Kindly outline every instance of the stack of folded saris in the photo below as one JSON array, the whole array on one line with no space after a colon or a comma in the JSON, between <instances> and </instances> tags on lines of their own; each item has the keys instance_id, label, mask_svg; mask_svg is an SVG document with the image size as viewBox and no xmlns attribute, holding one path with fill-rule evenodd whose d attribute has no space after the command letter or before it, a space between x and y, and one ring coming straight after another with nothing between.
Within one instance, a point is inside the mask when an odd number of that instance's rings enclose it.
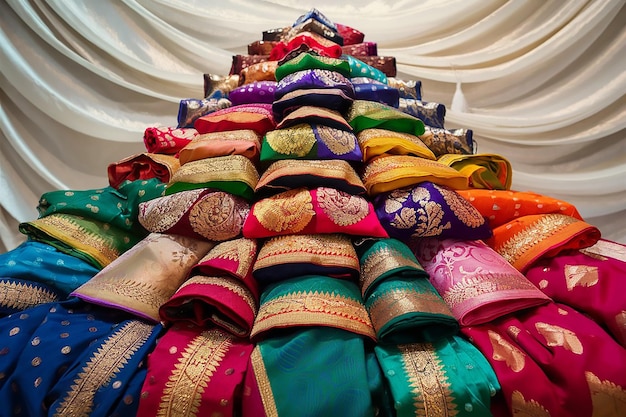
<instances>
[{"instance_id":1,"label":"stack of folded saris","mask_svg":"<svg viewBox=\"0 0 626 417\"><path fill-rule=\"evenodd\" d=\"M143 136L146 151L109 164L107 186L101 189L54 191L41 196L38 219L19 225L29 240L0 258L0 415L5 416L372 416L626 416L626 297L620 287L626 272L626 245L602 239L597 228L585 222L573 205L547 196L511 190L512 166L502 155L478 153L471 129L445 129L445 105L422 100L420 81L397 78L394 57L378 56L377 45L356 29L331 20L313 8L286 27L269 29L248 46L248 55L234 55L229 75L204 74L204 96L180 100L176 126L150 126Z\"/></svg>"}]
</instances>

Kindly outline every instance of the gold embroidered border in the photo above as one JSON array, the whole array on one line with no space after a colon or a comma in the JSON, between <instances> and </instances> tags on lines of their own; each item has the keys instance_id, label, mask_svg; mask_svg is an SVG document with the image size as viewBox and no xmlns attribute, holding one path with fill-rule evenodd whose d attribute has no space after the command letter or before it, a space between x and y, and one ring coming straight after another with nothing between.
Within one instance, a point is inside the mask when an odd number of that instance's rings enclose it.
<instances>
[{"instance_id":1,"label":"gold embroidered border","mask_svg":"<svg viewBox=\"0 0 626 417\"><path fill-rule=\"evenodd\" d=\"M403 368L408 377L408 384L413 395L413 404L415 408L415 415L435 416L456 416L459 411L454 401L454 393L450 388L450 384L441 361L437 356L431 343L416 343L412 344L397 345L402 357Z\"/></svg>"},{"instance_id":2,"label":"gold embroidered border","mask_svg":"<svg viewBox=\"0 0 626 417\"><path fill-rule=\"evenodd\" d=\"M441 297L434 293L421 293L411 289L401 288L395 288L377 297L376 299L367 309L370 315L374 328L377 332L391 320L408 313L440 314L453 317L449 308Z\"/></svg>"},{"instance_id":3,"label":"gold embroidered border","mask_svg":"<svg viewBox=\"0 0 626 417\"><path fill-rule=\"evenodd\" d=\"M568 226L581 221L577 219L569 216L558 214L545 214L536 221L515 234L496 248L495 250L519 270L523 269L528 261L530 254L539 255L538 251L542 251L547 240ZM561 242L566 238L571 236L562 236Z\"/></svg>"},{"instance_id":4,"label":"gold embroidered border","mask_svg":"<svg viewBox=\"0 0 626 417\"><path fill-rule=\"evenodd\" d=\"M328 178L340 179L354 187L359 187L364 191L364 185L354 169L347 161L341 160L312 160L290 159L285 159L274 162L266 169L257 185L257 190L265 186L271 186L276 181L283 179L283 177L291 177L303 175L313 175Z\"/></svg>"},{"instance_id":5,"label":"gold embroidered border","mask_svg":"<svg viewBox=\"0 0 626 417\"><path fill-rule=\"evenodd\" d=\"M0 280L0 306L17 310L23 310L41 304L57 301L58 299L57 295L50 291L32 284L14 282L7 280Z\"/></svg>"},{"instance_id":6,"label":"gold embroidered border","mask_svg":"<svg viewBox=\"0 0 626 417\"><path fill-rule=\"evenodd\" d=\"M259 175L253 163L247 157L240 155L229 155L209 158L193 161L183 164L171 177L169 184L173 184L179 182L191 183L195 184L213 181L240 181L254 189L259 179Z\"/></svg>"},{"instance_id":7,"label":"gold embroidered border","mask_svg":"<svg viewBox=\"0 0 626 417\"><path fill-rule=\"evenodd\" d=\"M89 417L94 408L94 397L98 390L108 384L128 362L128 361L150 336L154 326L135 320L125 324L103 342L83 367L72 385L70 390L54 413L54 417Z\"/></svg>"},{"instance_id":8,"label":"gold embroidered border","mask_svg":"<svg viewBox=\"0 0 626 417\"><path fill-rule=\"evenodd\" d=\"M262 401L266 417L278 417L278 413L275 400L262 356L258 344L253 350L251 354L251 361L255 377Z\"/></svg>"},{"instance_id":9,"label":"gold embroidered border","mask_svg":"<svg viewBox=\"0 0 626 417\"><path fill-rule=\"evenodd\" d=\"M182 284L179 290L187 286L196 284L197 285L205 285L218 286L226 289L237 295L246 303L253 313L256 313L257 309L257 303L249 289L237 278L227 276L213 277L197 275L192 277Z\"/></svg>"},{"instance_id":10,"label":"gold embroidered border","mask_svg":"<svg viewBox=\"0 0 626 417\"><path fill-rule=\"evenodd\" d=\"M443 294L443 298L450 308L454 308L470 299L486 295L493 297L495 292L513 290L521 290L538 292L538 288L522 275L501 273L486 273L476 277L465 278L460 282L456 283Z\"/></svg>"},{"instance_id":11,"label":"gold embroidered border","mask_svg":"<svg viewBox=\"0 0 626 417\"><path fill-rule=\"evenodd\" d=\"M257 249L257 244L255 240L244 238L237 239L221 242L211 250L202 258L198 264L201 267L203 263L206 263L216 259L223 259L237 263L237 269L234 273L242 278L247 274L255 258Z\"/></svg>"},{"instance_id":12,"label":"gold embroidered border","mask_svg":"<svg viewBox=\"0 0 626 417\"><path fill-rule=\"evenodd\" d=\"M213 375L219 367L232 343L232 337L226 333L215 329L204 331L186 346L169 376L161 397L157 417L179 417L196 416L202 402L202 396L211 381Z\"/></svg>"},{"instance_id":13,"label":"gold embroidered border","mask_svg":"<svg viewBox=\"0 0 626 417\"><path fill-rule=\"evenodd\" d=\"M379 277L385 273L393 269L405 267L410 267L423 272L424 270L412 260L408 258L397 249L390 247L380 247L368 255L361 263L360 270L361 272L359 282L362 294L364 294L373 282Z\"/></svg>"},{"instance_id":14,"label":"gold embroidered border","mask_svg":"<svg viewBox=\"0 0 626 417\"><path fill-rule=\"evenodd\" d=\"M306 326L317 325L342 328L358 334L365 335L375 339L375 333L368 314L364 306L360 301L337 294L317 291L299 291L295 293L286 294L265 302L261 305L251 333L251 338L262 332L275 328L302 325Z\"/></svg>"},{"instance_id":15,"label":"gold embroidered border","mask_svg":"<svg viewBox=\"0 0 626 417\"><path fill-rule=\"evenodd\" d=\"M626 409L626 392L623 387L608 380L602 380L590 371L585 371L585 377L591 393L593 408L593 415L619 415L621 410Z\"/></svg>"}]
</instances>

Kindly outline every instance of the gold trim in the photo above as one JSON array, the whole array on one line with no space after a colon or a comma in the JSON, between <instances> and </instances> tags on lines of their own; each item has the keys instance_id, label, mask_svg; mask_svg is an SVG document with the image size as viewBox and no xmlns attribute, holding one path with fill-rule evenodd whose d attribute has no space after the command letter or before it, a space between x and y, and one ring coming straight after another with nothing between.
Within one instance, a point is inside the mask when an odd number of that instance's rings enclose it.
<instances>
[{"instance_id":1,"label":"gold trim","mask_svg":"<svg viewBox=\"0 0 626 417\"><path fill-rule=\"evenodd\" d=\"M319 325L340 328L370 337L375 341L375 333L368 314L364 306L359 300L355 300L339 294L316 291L299 291L295 293L285 294L265 302L260 307L251 334L252 338L261 333L270 329L283 327Z\"/></svg>"},{"instance_id":2,"label":"gold trim","mask_svg":"<svg viewBox=\"0 0 626 417\"><path fill-rule=\"evenodd\" d=\"M607 380L602 380L590 371L585 371L585 377L591 393L592 404L593 408L592 417L601 416L617 416L626 409L626 392L623 387Z\"/></svg>"},{"instance_id":3,"label":"gold trim","mask_svg":"<svg viewBox=\"0 0 626 417\"><path fill-rule=\"evenodd\" d=\"M495 292L513 290L519 290L538 291L537 287L523 276L512 273L486 273L479 276L481 277L471 277L465 278L460 282L458 282L451 287L443 294L443 298L450 308L454 308L468 300L474 300L478 297L488 295L493 295Z\"/></svg>"},{"instance_id":4,"label":"gold trim","mask_svg":"<svg viewBox=\"0 0 626 417\"><path fill-rule=\"evenodd\" d=\"M509 368L514 372L520 372L525 366L525 360L526 356L523 352L506 340L499 334L491 330L487 330L493 351L492 358L497 361L504 361Z\"/></svg>"},{"instance_id":5,"label":"gold trim","mask_svg":"<svg viewBox=\"0 0 626 417\"><path fill-rule=\"evenodd\" d=\"M251 361L254 374L260 394L266 417L278 417L278 413L276 403L267 373L258 344L253 350L251 354Z\"/></svg>"},{"instance_id":6,"label":"gold trim","mask_svg":"<svg viewBox=\"0 0 626 417\"><path fill-rule=\"evenodd\" d=\"M408 377L408 385L411 390L416 416L456 416L459 412L455 403L454 392L450 389L451 385L444 370L444 366L438 357L432 344L427 343L397 345L401 355L404 370Z\"/></svg>"},{"instance_id":7,"label":"gold trim","mask_svg":"<svg viewBox=\"0 0 626 417\"><path fill-rule=\"evenodd\" d=\"M511 264L520 270L527 266L528 261L539 255L548 248L543 248L547 240L565 228L576 223L586 224L573 217L559 214L547 214L541 216L538 220L529 225L495 248L495 250L507 260ZM559 239L559 243L562 243L566 235ZM532 256L528 254L533 254L536 256Z\"/></svg>"},{"instance_id":8,"label":"gold trim","mask_svg":"<svg viewBox=\"0 0 626 417\"><path fill-rule=\"evenodd\" d=\"M438 294L425 292L421 293L413 289L403 288L394 288L377 297L371 305L367 306L367 310L370 315L374 329L378 332L391 320L408 313L440 314L454 318L448 306Z\"/></svg>"},{"instance_id":9,"label":"gold trim","mask_svg":"<svg viewBox=\"0 0 626 417\"><path fill-rule=\"evenodd\" d=\"M138 320L133 320L125 324L105 340L93 354L79 373L67 394L54 413L54 417L89 417L93 411L95 395L99 389L107 385L126 365L129 360L148 339L153 330L153 326Z\"/></svg>"},{"instance_id":10,"label":"gold trim","mask_svg":"<svg viewBox=\"0 0 626 417\"><path fill-rule=\"evenodd\" d=\"M513 417L550 417L550 413L540 404L536 400L532 399L526 401L523 395L520 391L515 390L511 395L511 409Z\"/></svg>"},{"instance_id":11,"label":"gold trim","mask_svg":"<svg viewBox=\"0 0 626 417\"><path fill-rule=\"evenodd\" d=\"M423 272L426 277L425 270L412 260L408 258L400 251L392 247L379 247L373 251L361 262L359 282L362 294L365 294L367 290L375 280L385 273L393 269L406 267L410 267Z\"/></svg>"},{"instance_id":12,"label":"gold trim","mask_svg":"<svg viewBox=\"0 0 626 417\"><path fill-rule=\"evenodd\" d=\"M535 325L536 331L544 337L548 346L559 346L575 354L581 355L584 349L582 343L574 332L559 326L541 322L537 322Z\"/></svg>"},{"instance_id":13,"label":"gold trim","mask_svg":"<svg viewBox=\"0 0 626 417\"><path fill-rule=\"evenodd\" d=\"M157 417L183 417L197 414L202 403L202 397L214 374L221 364L232 343L232 337L226 333L215 329L204 331L193 339L185 348L171 372L165 385L157 413Z\"/></svg>"},{"instance_id":14,"label":"gold trim","mask_svg":"<svg viewBox=\"0 0 626 417\"><path fill-rule=\"evenodd\" d=\"M57 301L59 297L54 293L44 288L39 287L33 284L14 282L4 279L0 281L0 306L17 310L23 310L41 304Z\"/></svg>"},{"instance_id":15,"label":"gold trim","mask_svg":"<svg viewBox=\"0 0 626 417\"><path fill-rule=\"evenodd\" d=\"M240 181L254 189L259 179L259 174L251 160L243 155L230 155L226 156L220 156L202 159L185 163L173 174L167 186L170 186L178 182L197 184L215 181Z\"/></svg>"},{"instance_id":16,"label":"gold trim","mask_svg":"<svg viewBox=\"0 0 626 417\"><path fill-rule=\"evenodd\" d=\"M591 287L595 285L599 282L599 278L598 267L585 265L570 265L566 264L564 267L564 273L567 289L568 291L572 291L576 286L585 287Z\"/></svg>"},{"instance_id":17,"label":"gold trim","mask_svg":"<svg viewBox=\"0 0 626 417\"><path fill-rule=\"evenodd\" d=\"M181 285L177 292L178 292L183 288L193 284L200 285L207 285L218 286L227 289L241 298L246 303L253 313L256 313L257 309L257 303L249 289L242 282L242 281L236 278L228 276L213 277L213 276L196 275L190 278Z\"/></svg>"}]
</instances>

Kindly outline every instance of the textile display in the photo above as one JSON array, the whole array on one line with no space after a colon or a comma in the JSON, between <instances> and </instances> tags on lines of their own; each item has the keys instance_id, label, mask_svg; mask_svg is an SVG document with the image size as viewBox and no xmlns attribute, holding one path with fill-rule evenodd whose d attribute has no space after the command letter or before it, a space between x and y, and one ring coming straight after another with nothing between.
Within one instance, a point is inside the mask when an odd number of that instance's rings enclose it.
<instances>
[{"instance_id":1,"label":"textile display","mask_svg":"<svg viewBox=\"0 0 626 417\"><path fill-rule=\"evenodd\" d=\"M593 140L617 136L620 80L610 38L625 32L616 24L626 9L604 1L529 6L523 2L406 2L387 7L372 2L328 4L328 12L294 3L227 1L209 8L197 0L84 4L73 1L0 3L0 60L3 64L1 136L18 138L22 144L0 142L0 183L8 190L30 187L39 195L32 215L13 225L22 242L0 253L0 416L316 417L327 416L382 417L509 417L532 416L589 417L626 415L626 299L620 286L626 273L626 246L606 236L578 206L556 172L575 156L592 154ZM17 204L3 197L0 202L0 250ZM586 155L577 168L581 177L611 166ZM524 191L530 166L540 166L541 188ZM542 149L544 153L509 152L497 147L498 138L517 145L512 150ZM594 63L594 79L571 68L582 61ZM602 182L612 174L596 175L598 194L620 191ZM30 172L37 169L51 179L44 188ZM107 160L95 175L94 153ZM96 179L100 186L67 187ZM607 145L616 161L621 157L618 146ZM18 155L24 166L3 163ZM552 43L555 55L540 53ZM456 16L453 26L439 16ZM107 67L115 59L125 70ZM169 123L161 119L169 104Z\"/></svg>"}]
</instances>

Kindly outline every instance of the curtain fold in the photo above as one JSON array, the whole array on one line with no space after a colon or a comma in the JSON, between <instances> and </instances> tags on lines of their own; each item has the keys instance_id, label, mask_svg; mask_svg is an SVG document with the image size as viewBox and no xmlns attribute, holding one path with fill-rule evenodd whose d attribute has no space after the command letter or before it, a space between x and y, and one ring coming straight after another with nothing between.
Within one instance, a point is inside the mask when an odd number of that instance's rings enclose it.
<instances>
[{"instance_id":1,"label":"curtain fold","mask_svg":"<svg viewBox=\"0 0 626 417\"><path fill-rule=\"evenodd\" d=\"M626 95L626 0L505 1L501 0L383 1L225 0L209 5L203 0L133 0L85 2L78 0L7 0L0 5L0 253L15 247L23 240L16 225L35 218L37 201L42 193L56 189L88 189L107 186L107 165L144 150L143 133L148 126L176 126L180 99L203 98L203 74L227 75L234 54L247 54L247 45L261 38L264 30L288 26L314 6L332 20L365 32L365 40L378 43L378 55L396 57L398 78L422 81L424 101L446 104L446 127L473 129L479 152L500 153L513 165L513 189L541 193L573 203L588 222L598 226L606 239L626 242L626 181ZM458 83L469 106L466 112L453 111L450 106Z\"/></svg>"}]
</instances>

